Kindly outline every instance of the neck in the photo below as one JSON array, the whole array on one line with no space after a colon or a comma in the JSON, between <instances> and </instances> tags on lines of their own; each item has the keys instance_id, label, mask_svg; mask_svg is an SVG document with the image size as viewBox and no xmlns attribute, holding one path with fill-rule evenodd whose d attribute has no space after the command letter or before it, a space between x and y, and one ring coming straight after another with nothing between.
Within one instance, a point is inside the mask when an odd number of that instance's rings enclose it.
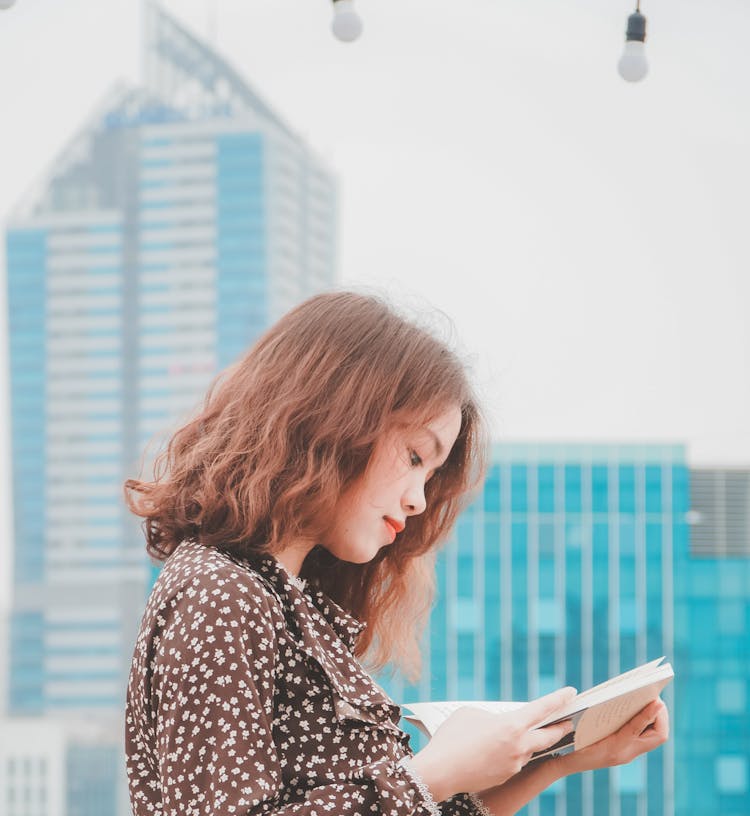
<instances>
[{"instance_id":1,"label":"neck","mask_svg":"<svg viewBox=\"0 0 750 816\"><path fill-rule=\"evenodd\" d=\"M306 541L297 541L287 545L282 549L274 553L274 557L286 570L291 575L295 577L299 575L305 558L315 545Z\"/></svg>"}]
</instances>

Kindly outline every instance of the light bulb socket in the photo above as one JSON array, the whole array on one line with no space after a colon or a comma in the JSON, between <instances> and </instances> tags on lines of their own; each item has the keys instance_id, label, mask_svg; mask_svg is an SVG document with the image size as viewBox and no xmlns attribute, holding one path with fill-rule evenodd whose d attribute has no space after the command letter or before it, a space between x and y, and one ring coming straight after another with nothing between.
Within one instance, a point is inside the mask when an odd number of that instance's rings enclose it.
<instances>
[{"instance_id":1,"label":"light bulb socket","mask_svg":"<svg viewBox=\"0 0 750 816\"><path fill-rule=\"evenodd\" d=\"M640 11L636 11L629 16L626 34L626 41L634 41L645 42L646 36L646 17Z\"/></svg>"}]
</instances>

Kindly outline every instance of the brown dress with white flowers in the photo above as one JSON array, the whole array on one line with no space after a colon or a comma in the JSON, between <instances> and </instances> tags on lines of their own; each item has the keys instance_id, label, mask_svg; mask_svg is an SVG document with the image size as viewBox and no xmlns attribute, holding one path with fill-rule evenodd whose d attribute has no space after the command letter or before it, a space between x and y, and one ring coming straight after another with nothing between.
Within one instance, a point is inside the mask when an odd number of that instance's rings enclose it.
<instances>
[{"instance_id":1,"label":"brown dress with white flowers","mask_svg":"<svg viewBox=\"0 0 750 816\"><path fill-rule=\"evenodd\" d=\"M461 793L437 805L410 765L409 737L399 727L400 709L360 666L351 649L365 624L354 619L322 592L308 590L270 554L240 560L220 550L184 541L167 560L149 598L136 644L127 693L126 750L130 795L134 816L208 816L276 814L280 816L423 816L489 813L477 798Z\"/></svg>"}]
</instances>

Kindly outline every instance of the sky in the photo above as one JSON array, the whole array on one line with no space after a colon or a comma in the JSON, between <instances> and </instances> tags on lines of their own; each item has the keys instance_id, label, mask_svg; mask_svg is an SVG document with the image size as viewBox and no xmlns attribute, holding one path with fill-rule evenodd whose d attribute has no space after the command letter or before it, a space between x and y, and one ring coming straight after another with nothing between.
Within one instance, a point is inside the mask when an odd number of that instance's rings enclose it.
<instances>
[{"instance_id":1,"label":"sky","mask_svg":"<svg viewBox=\"0 0 750 816\"><path fill-rule=\"evenodd\" d=\"M360 42L342 45L330 35L331 4L324 0L166 0L163 4L195 32L212 40L236 68L333 169L340 184L340 282L377 288L450 335L467 361L497 440L684 442L691 466L750 466L749 206L750 174L750 52L746 47L750 8L744 0L643 0L651 72L641 84L626 84L615 71L633 1L613 0L356 0L365 28ZM141 8L137 0L19 0L0 20L0 221L4 221L115 81L140 79ZM5 265L0 256L0 575L0 608L9 593L10 492Z\"/></svg>"}]
</instances>

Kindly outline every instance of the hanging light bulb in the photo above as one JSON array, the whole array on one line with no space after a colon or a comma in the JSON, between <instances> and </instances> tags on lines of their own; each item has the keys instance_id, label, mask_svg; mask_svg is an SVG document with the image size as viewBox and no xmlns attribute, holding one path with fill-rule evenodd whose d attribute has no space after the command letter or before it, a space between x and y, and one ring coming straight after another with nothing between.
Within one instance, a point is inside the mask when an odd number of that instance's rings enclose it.
<instances>
[{"instance_id":1,"label":"hanging light bulb","mask_svg":"<svg viewBox=\"0 0 750 816\"><path fill-rule=\"evenodd\" d=\"M646 25L646 18L640 11L640 0L638 0L635 12L629 16L628 21L624 51L618 63L618 71L623 79L630 82L636 82L642 80L648 72L648 63L645 51Z\"/></svg>"},{"instance_id":2,"label":"hanging light bulb","mask_svg":"<svg viewBox=\"0 0 750 816\"><path fill-rule=\"evenodd\" d=\"M15 4L15 0L0 0L0 10L5 10L9 9Z\"/></svg>"},{"instance_id":3,"label":"hanging light bulb","mask_svg":"<svg viewBox=\"0 0 750 816\"><path fill-rule=\"evenodd\" d=\"M333 0L333 11L332 30L337 39L343 42L351 42L355 40L360 36L363 27L361 19L354 8L354 4L353 0Z\"/></svg>"}]
</instances>

